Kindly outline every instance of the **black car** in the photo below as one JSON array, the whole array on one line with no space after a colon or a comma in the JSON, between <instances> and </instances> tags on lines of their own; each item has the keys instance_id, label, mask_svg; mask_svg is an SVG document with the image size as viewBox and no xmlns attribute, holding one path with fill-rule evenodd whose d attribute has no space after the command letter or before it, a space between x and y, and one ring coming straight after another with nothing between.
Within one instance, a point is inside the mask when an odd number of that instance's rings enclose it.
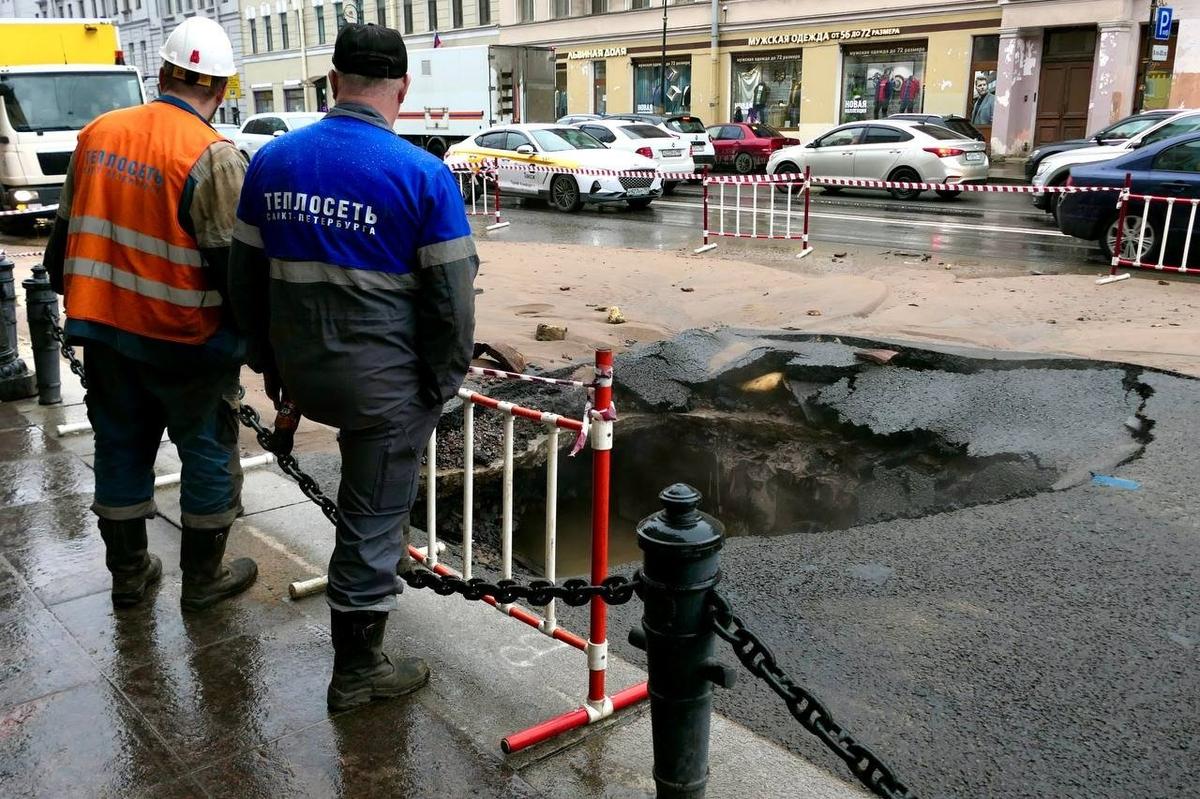
<instances>
[{"instance_id":1,"label":"black car","mask_svg":"<svg viewBox=\"0 0 1200 799\"><path fill-rule=\"evenodd\" d=\"M978 141L986 141L983 133L973 126L966 118L956 115L944 115L917 113L898 113L890 115L888 119L915 121L944 127L966 138Z\"/></svg>"},{"instance_id":2,"label":"black car","mask_svg":"<svg viewBox=\"0 0 1200 799\"><path fill-rule=\"evenodd\" d=\"M1124 118L1098 132L1089 138L1065 140L1037 146L1030 154L1025 164L1025 173L1027 180L1032 181L1038 166L1043 159L1053 154L1091 146L1120 144L1156 124L1180 112L1181 108L1146 111Z\"/></svg>"}]
</instances>

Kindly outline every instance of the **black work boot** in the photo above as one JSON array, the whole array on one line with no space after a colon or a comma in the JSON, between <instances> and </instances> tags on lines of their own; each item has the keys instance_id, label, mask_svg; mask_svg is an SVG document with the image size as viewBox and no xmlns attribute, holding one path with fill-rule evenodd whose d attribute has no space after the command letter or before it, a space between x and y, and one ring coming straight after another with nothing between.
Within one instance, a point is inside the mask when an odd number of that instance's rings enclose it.
<instances>
[{"instance_id":1,"label":"black work boot","mask_svg":"<svg viewBox=\"0 0 1200 799\"><path fill-rule=\"evenodd\" d=\"M142 601L149 587L160 579L162 570L160 558L147 552L146 519L142 518L117 521L101 518L98 522L102 538L106 546L105 563L113 578L112 601L115 607L121 608L133 606Z\"/></svg>"},{"instance_id":2,"label":"black work boot","mask_svg":"<svg viewBox=\"0 0 1200 799\"><path fill-rule=\"evenodd\" d=\"M256 563L248 558L236 559L227 564L222 563L230 527L200 530L184 526L183 531L180 564L182 572L182 585L181 606L184 611L199 611L204 610L224 599L237 595L252 585L256 579L258 571Z\"/></svg>"},{"instance_id":3,"label":"black work boot","mask_svg":"<svg viewBox=\"0 0 1200 799\"><path fill-rule=\"evenodd\" d=\"M430 670L424 660L414 657L392 659L381 651L388 613L379 611L363 611L345 612L331 608L331 634L335 653L333 675L328 689L327 706L331 712L346 710L366 704L373 700L397 697L413 692L429 682Z\"/></svg>"}]
</instances>

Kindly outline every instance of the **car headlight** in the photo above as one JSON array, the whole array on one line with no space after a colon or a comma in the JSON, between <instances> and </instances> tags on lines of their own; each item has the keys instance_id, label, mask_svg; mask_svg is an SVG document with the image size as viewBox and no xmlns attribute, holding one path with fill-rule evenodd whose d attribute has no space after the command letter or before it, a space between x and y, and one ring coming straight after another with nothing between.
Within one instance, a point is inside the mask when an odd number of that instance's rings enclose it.
<instances>
[{"instance_id":1,"label":"car headlight","mask_svg":"<svg viewBox=\"0 0 1200 799\"><path fill-rule=\"evenodd\" d=\"M1050 171L1053 165L1044 161L1039 164L1035 172L1035 177L1041 177Z\"/></svg>"},{"instance_id":2,"label":"car headlight","mask_svg":"<svg viewBox=\"0 0 1200 799\"><path fill-rule=\"evenodd\" d=\"M1030 160L1036 161L1040 158L1041 154L1040 149L1036 149L1031 152L1029 156L1028 156Z\"/></svg>"},{"instance_id":3,"label":"car headlight","mask_svg":"<svg viewBox=\"0 0 1200 799\"><path fill-rule=\"evenodd\" d=\"M11 197L14 202L21 203L28 203L37 200L39 194L35 191L20 189L11 192Z\"/></svg>"}]
</instances>

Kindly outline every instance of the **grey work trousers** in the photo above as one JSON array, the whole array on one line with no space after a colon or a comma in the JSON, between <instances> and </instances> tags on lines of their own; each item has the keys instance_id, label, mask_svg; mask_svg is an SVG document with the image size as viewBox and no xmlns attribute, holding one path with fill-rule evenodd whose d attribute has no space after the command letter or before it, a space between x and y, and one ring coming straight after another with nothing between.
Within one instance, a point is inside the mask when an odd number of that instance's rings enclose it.
<instances>
[{"instance_id":1,"label":"grey work trousers","mask_svg":"<svg viewBox=\"0 0 1200 799\"><path fill-rule=\"evenodd\" d=\"M368 428L340 430L338 438L342 461L340 486L337 501L341 519L336 529L336 544L328 568L327 602L330 606L341 611L390 611L396 607L396 596L404 586L396 577L397 566L405 551L404 529L418 489L422 454L443 408L424 409L411 406L387 421Z\"/></svg>"}]
</instances>

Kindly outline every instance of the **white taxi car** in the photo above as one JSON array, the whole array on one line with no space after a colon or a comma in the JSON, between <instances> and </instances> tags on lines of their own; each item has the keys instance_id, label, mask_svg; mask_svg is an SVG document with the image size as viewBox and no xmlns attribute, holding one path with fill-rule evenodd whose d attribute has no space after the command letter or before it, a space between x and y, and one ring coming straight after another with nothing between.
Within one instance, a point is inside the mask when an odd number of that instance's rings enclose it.
<instances>
[{"instance_id":1,"label":"white taxi car","mask_svg":"<svg viewBox=\"0 0 1200 799\"><path fill-rule=\"evenodd\" d=\"M624 203L635 209L648 207L663 191L661 177L657 174L655 162L638 154L611 149L580 129L554 124L515 124L493 128L454 144L448 149L445 159L449 164L476 164L492 160L499 161L499 180L502 193L545 199L558 210L573 213L585 204ZM555 172L556 167L565 170L600 170L598 174ZM644 175L607 175L611 172L644 172Z\"/></svg>"},{"instance_id":2,"label":"white taxi car","mask_svg":"<svg viewBox=\"0 0 1200 799\"><path fill-rule=\"evenodd\" d=\"M681 180L688 179L695 171L696 167L690 151L690 142L650 124L623 120L605 120L600 119L579 122L574 125L611 148L639 154L656 162L657 170L664 179L664 192L671 193Z\"/></svg>"}]
</instances>

